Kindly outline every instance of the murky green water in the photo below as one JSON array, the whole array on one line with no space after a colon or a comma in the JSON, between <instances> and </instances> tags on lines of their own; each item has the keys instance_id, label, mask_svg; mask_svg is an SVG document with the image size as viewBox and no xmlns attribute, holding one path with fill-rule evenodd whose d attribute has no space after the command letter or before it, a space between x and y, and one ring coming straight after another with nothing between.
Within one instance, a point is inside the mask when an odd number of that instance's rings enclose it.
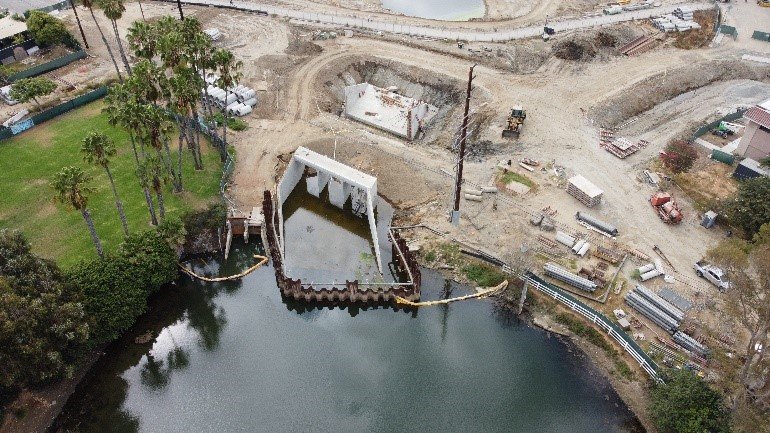
<instances>
[{"instance_id":1,"label":"murky green water","mask_svg":"<svg viewBox=\"0 0 770 433\"><path fill-rule=\"evenodd\" d=\"M123 338L110 347L59 419L60 428L85 432L609 432L617 432L636 425L633 417L587 361L577 356L569 346L539 330L532 329L496 310L490 301L467 301L447 307L424 308L415 313L385 309L297 309L284 303L275 286L272 268L264 267L236 283L203 284L185 279L152 300L151 311ZM468 289L445 281L435 273L424 272L424 298L464 294ZM220 268L221 275L233 273L249 265L251 249L237 243L230 262ZM152 329L159 337L150 344L134 344L135 336ZM197 262L198 271L216 272L218 264Z\"/></svg>"},{"instance_id":2,"label":"murky green water","mask_svg":"<svg viewBox=\"0 0 770 433\"><path fill-rule=\"evenodd\" d=\"M459 21L483 17L485 13L485 5L483 0L381 0L382 6L394 12L410 16L432 19L454 21Z\"/></svg>"}]
</instances>

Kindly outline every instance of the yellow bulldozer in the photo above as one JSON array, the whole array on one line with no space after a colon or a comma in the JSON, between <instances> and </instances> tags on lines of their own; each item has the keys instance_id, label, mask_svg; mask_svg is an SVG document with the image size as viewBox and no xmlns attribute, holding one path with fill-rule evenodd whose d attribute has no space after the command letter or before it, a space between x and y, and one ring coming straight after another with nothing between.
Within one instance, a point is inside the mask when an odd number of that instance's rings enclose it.
<instances>
[{"instance_id":1,"label":"yellow bulldozer","mask_svg":"<svg viewBox=\"0 0 770 433\"><path fill-rule=\"evenodd\" d=\"M511 112L507 119L505 128L502 132L502 138L518 138L523 127L524 120L526 119L526 113L522 106L515 106L511 111Z\"/></svg>"}]
</instances>

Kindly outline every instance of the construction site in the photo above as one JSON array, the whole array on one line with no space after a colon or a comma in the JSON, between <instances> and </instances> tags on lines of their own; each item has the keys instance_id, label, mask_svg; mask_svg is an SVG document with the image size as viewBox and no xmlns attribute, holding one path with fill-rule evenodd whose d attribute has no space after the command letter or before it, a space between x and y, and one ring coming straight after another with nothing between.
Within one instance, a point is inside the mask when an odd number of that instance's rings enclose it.
<instances>
[{"instance_id":1,"label":"construction site","mask_svg":"<svg viewBox=\"0 0 770 433\"><path fill-rule=\"evenodd\" d=\"M549 283L608 318L640 348L642 358L628 361L639 373L633 382L617 376L611 381L645 425L650 423L641 403L648 376L647 357L661 364L686 366L712 378L722 375L713 353L736 354L748 339L725 305L727 294L698 262L727 235L716 214L701 206L702 198L683 189L661 166L659 155L670 140L692 137L701 126L770 101L770 42L751 37L754 31L770 32L770 10L753 2L721 4L668 0L608 6L600 1L486 1L484 17L467 21L439 21L397 15L374 0L275 0L269 7L252 1L185 1L185 12L216 32L215 45L228 48L243 62L242 97L226 93L218 103L249 125L228 138L238 158L227 192L240 226L253 219L271 248L281 291L295 299L330 302L363 301L415 303L420 300L419 266L434 267L463 281L462 271L451 263L448 245L456 245L491 264L531 272L514 290L529 286L529 299L551 299ZM294 211L283 207L295 188L358 215L375 260L362 276L340 274L338 280L312 285L313 271L292 263L302 241L283 232ZM690 174L711 199L725 199L738 188L729 168L712 155L717 151L732 154L752 120L739 116L693 140L699 156ZM57 78L81 87L96 83L113 70L107 52L95 43L88 57L55 72ZM150 1L130 4L117 24L123 36L133 20L174 14L176 2ZM389 288L370 296L362 288L378 275ZM87 36L97 41L98 33L92 20L82 21ZM74 30L74 16L64 9L60 17ZM388 263L397 263L398 273L387 273ZM18 109L2 106L7 119ZM287 9L302 11L306 16L284 14ZM435 37L439 30L457 37Z\"/></svg>"}]
</instances>

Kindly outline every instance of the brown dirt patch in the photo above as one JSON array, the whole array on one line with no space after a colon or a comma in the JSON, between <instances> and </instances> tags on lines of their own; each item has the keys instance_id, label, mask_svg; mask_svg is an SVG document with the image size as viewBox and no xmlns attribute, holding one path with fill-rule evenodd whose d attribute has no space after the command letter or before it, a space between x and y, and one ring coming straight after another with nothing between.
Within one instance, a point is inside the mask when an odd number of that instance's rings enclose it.
<instances>
[{"instance_id":1,"label":"brown dirt patch","mask_svg":"<svg viewBox=\"0 0 770 433\"><path fill-rule=\"evenodd\" d=\"M738 182L731 175L734 170L732 166L701 156L690 171L675 176L675 181L685 194L693 200L694 207L700 211L714 210L719 211L723 207L725 202L737 192Z\"/></svg>"},{"instance_id":2,"label":"brown dirt patch","mask_svg":"<svg viewBox=\"0 0 770 433\"><path fill-rule=\"evenodd\" d=\"M686 32L678 33L674 36L673 46L683 49L692 49L704 47L711 41L714 36L714 27L717 11L709 10L711 11L696 11L693 16L694 20L702 27L700 29L692 30Z\"/></svg>"}]
</instances>

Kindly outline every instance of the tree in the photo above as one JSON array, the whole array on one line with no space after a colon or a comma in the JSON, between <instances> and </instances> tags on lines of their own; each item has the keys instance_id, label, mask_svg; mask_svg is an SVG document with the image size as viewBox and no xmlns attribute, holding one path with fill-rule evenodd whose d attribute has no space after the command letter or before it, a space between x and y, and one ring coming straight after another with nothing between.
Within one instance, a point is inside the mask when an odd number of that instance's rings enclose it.
<instances>
[{"instance_id":1,"label":"tree","mask_svg":"<svg viewBox=\"0 0 770 433\"><path fill-rule=\"evenodd\" d=\"M45 77L33 77L17 80L12 84L10 94L11 98L21 102L27 102L32 99L38 107L40 105L38 98L46 96L52 93L57 87L53 81Z\"/></svg>"},{"instance_id":2,"label":"tree","mask_svg":"<svg viewBox=\"0 0 770 433\"><path fill-rule=\"evenodd\" d=\"M770 375L770 364L765 356L767 350L757 351L758 344L766 348L770 329L770 264L770 223L762 226L751 243L735 238L725 240L708 252L709 259L727 271L731 283L730 295L727 299L727 309L748 332L749 338L746 344L743 363L737 374L737 378L741 385L740 390L734 400L735 408L749 396L754 401L766 405L770 399L770 384L767 383Z\"/></svg>"},{"instance_id":3,"label":"tree","mask_svg":"<svg viewBox=\"0 0 770 433\"><path fill-rule=\"evenodd\" d=\"M78 356L84 351L89 335L89 328L84 319L84 312L78 292L70 285L65 283L63 276L54 263L33 255L29 244L20 232L2 229L0 233L0 394L6 389L30 386L62 378L71 374Z\"/></svg>"},{"instance_id":4,"label":"tree","mask_svg":"<svg viewBox=\"0 0 770 433\"><path fill-rule=\"evenodd\" d=\"M691 168L698 156L694 147L690 142L682 140L675 140L668 143L664 151L661 155L661 158L665 166L675 173L680 173L688 171Z\"/></svg>"},{"instance_id":5,"label":"tree","mask_svg":"<svg viewBox=\"0 0 770 433\"><path fill-rule=\"evenodd\" d=\"M218 70L220 77L217 84L226 91L226 100L229 93L229 89L235 86L242 75L240 71L243 62L235 59L234 55L230 51L223 49L219 49L214 53L213 58ZM223 109L224 120L223 125L223 143L220 150L220 156L223 163L227 159L227 130L228 114L226 109Z\"/></svg>"},{"instance_id":6,"label":"tree","mask_svg":"<svg viewBox=\"0 0 770 433\"><path fill-rule=\"evenodd\" d=\"M76 6L75 8L74 0L69 0L69 3L72 10L75 16L78 27L82 38L86 49L90 48L85 35L77 10Z\"/></svg>"},{"instance_id":7,"label":"tree","mask_svg":"<svg viewBox=\"0 0 770 433\"><path fill-rule=\"evenodd\" d=\"M84 7L88 8L94 22L111 59L117 73L119 81L122 82L123 78L112 50L96 17L93 10L93 0L81 0Z\"/></svg>"},{"instance_id":8,"label":"tree","mask_svg":"<svg viewBox=\"0 0 770 433\"><path fill-rule=\"evenodd\" d=\"M722 395L712 389L704 382L690 371L685 369L670 372L666 375L664 384L656 384L652 390L651 413L654 421L661 433L718 433L731 431L729 424L730 418L729 413L723 403Z\"/></svg>"},{"instance_id":9,"label":"tree","mask_svg":"<svg viewBox=\"0 0 770 433\"><path fill-rule=\"evenodd\" d=\"M131 73L131 68L127 59L120 37L117 24L117 20L121 19L125 8L123 0L97 0L103 11L105 16L110 20L115 36L119 50L125 69L130 76Z\"/></svg>"},{"instance_id":10,"label":"tree","mask_svg":"<svg viewBox=\"0 0 770 433\"><path fill-rule=\"evenodd\" d=\"M111 171L109 166L110 158L117 154L115 145L111 138L101 132L92 131L83 139L83 143L81 147L85 162L97 165L104 169L108 177L115 200L115 204L118 211L124 233L127 237L129 235L128 226L122 203L119 197Z\"/></svg>"},{"instance_id":11,"label":"tree","mask_svg":"<svg viewBox=\"0 0 770 433\"><path fill-rule=\"evenodd\" d=\"M749 238L759 231L760 227L764 224L770 222L770 178L764 176L745 180L739 186L738 193L735 199L730 202L727 207L727 214L731 222L738 227L744 230L746 234Z\"/></svg>"},{"instance_id":12,"label":"tree","mask_svg":"<svg viewBox=\"0 0 770 433\"><path fill-rule=\"evenodd\" d=\"M26 22L28 30L37 44L44 47L70 42L73 40L72 36L68 31L62 21L56 18L51 15L37 10L32 10Z\"/></svg>"},{"instance_id":13,"label":"tree","mask_svg":"<svg viewBox=\"0 0 770 433\"><path fill-rule=\"evenodd\" d=\"M163 168L163 164L158 156L153 155L149 155L140 165L137 171L142 185L148 187L154 191L156 195L159 212L160 220L163 221L165 217L165 207L163 195L163 187L168 181L168 172Z\"/></svg>"},{"instance_id":14,"label":"tree","mask_svg":"<svg viewBox=\"0 0 770 433\"><path fill-rule=\"evenodd\" d=\"M88 194L94 191L94 189L85 185L92 179L82 169L72 166L63 168L60 172L55 174L52 185L57 194L54 198L63 204L68 204L76 210L80 211L88 227L93 242L99 257L103 257L103 251L100 239L95 229L94 224L87 206L88 200Z\"/></svg>"}]
</instances>

